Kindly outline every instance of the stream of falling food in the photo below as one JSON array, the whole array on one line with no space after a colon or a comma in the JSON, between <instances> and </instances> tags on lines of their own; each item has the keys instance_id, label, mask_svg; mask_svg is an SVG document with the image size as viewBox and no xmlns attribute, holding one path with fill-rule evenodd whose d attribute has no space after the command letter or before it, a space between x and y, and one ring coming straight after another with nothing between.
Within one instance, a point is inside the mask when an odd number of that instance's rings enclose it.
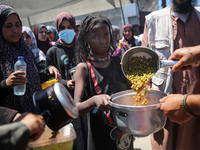
<instances>
[{"instance_id":1,"label":"stream of falling food","mask_svg":"<svg viewBox=\"0 0 200 150\"><path fill-rule=\"evenodd\" d=\"M133 56L135 57L131 57L125 67L125 74L126 74L128 79L130 80L132 84L131 88L136 92L136 95L132 98L134 98L136 102L134 105L135 106L148 105L149 103L146 97L147 92L151 90L150 89L146 89L146 85L152 76L155 74L156 70L156 61L155 61L151 58L147 58L144 56Z\"/></svg>"},{"instance_id":2,"label":"stream of falling food","mask_svg":"<svg viewBox=\"0 0 200 150\"><path fill-rule=\"evenodd\" d=\"M56 131L52 131L51 134L52 134L50 138L49 136L49 139L56 138L59 134L58 130L56 133Z\"/></svg>"}]
</instances>

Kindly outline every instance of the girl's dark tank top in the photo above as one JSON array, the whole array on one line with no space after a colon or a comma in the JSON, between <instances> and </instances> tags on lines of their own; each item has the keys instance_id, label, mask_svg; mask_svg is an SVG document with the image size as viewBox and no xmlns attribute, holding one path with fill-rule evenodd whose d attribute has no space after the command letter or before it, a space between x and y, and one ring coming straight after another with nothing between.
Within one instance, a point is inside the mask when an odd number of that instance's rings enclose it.
<instances>
[{"instance_id":1,"label":"girl's dark tank top","mask_svg":"<svg viewBox=\"0 0 200 150\"><path fill-rule=\"evenodd\" d=\"M92 66L98 85L101 89L101 93L111 95L117 92L118 92L129 89L130 85L128 85L129 82L123 74L121 68L120 62L120 58L118 57L111 57L111 61L110 65L106 68L99 68ZM91 134L87 135L92 135L92 139L93 139L96 150L103 150L101 149L108 150L118 150L116 146L116 141L111 139L110 136L110 132L112 129L104 112L98 110L98 112L93 114L91 110L90 115L90 123L89 121L91 128ZM97 95L96 90L95 92L94 84L92 80L89 68L88 69L89 74L88 76L87 85L86 87L88 94L89 97L96 95Z\"/></svg>"}]
</instances>

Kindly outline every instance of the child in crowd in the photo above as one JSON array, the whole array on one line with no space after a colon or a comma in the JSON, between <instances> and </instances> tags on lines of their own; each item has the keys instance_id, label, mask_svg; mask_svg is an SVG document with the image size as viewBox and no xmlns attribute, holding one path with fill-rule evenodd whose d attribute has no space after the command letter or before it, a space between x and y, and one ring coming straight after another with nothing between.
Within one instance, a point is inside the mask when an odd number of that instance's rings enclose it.
<instances>
[{"instance_id":1,"label":"child in crowd","mask_svg":"<svg viewBox=\"0 0 200 150\"><path fill-rule=\"evenodd\" d=\"M78 64L76 68L75 85L75 90L74 99L77 104L79 111L80 115L86 114L88 111L88 127L87 150L110 150L133 149L132 143L132 135L125 133L122 134L124 139L126 136L125 144L120 142L122 137L117 137L117 131L121 132L117 128L113 126L112 122L107 121L113 119L109 117L108 118L105 112L110 110L111 107L108 101L112 98L108 96L120 91L126 90L130 88L130 84L123 74L121 69L119 57L114 57L110 56L115 48L114 41L112 35L112 26L109 20L104 16L99 13L93 13L85 17L80 27L79 34L77 41L77 49L76 56ZM84 97L84 90L88 91L87 92L87 101Z\"/></svg>"}]
</instances>

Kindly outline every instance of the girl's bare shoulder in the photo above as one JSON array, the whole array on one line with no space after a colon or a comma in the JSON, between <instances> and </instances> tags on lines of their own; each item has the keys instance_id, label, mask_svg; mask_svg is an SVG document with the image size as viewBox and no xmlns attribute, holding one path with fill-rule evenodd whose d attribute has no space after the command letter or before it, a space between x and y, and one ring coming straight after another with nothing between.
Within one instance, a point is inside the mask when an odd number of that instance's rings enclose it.
<instances>
[{"instance_id":1,"label":"girl's bare shoulder","mask_svg":"<svg viewBox=\"0 0 200 150\"><path fill-rule=\"evenodd\" d=\"M85 74L86 73L87 75L87 68L86 64L81 62L82 63L79 63L76 67L76 72L79 71L77 72L81 72Z\"/></svg>"}]
</instances>

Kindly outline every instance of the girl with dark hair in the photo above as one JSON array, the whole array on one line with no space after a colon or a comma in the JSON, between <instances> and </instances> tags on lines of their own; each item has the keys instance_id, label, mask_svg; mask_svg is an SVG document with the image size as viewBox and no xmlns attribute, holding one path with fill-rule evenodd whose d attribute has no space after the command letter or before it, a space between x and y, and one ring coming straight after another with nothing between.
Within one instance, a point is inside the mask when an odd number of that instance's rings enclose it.
<instances>
[{"instance_id":1,"label":"girl with dark hair","mask_svg":"<svg viewBox=\"0 0 200 150\"><path fill-rule=\"evenodd\" d=\"M113 54L113 56L121 56L121 53L123 50L126 51L132 47L136 46L135 41L133 27L131 24L126 24L125 26L124 24L123 31L123 39L119 41L119 42L118 46L116 50Z\"/></svg>"},{"instance_id":2,"label":"girl with dark hair","mask_svg":"<svg viewBox=\"0 0 200 150\"><path fill-rule=\"evenodd\" d=\"M111 23L109 19L99 13L93 13L85 17L80 27L78 39L77 40L78 46L76 55L78 64L76 68L76 76L74 100L77 102L77 106L79 110L80 115L87 114L88 123L88 127L87 150L103 150L132 149L132 136L128 134L123 133L113 126L112 122L108 121L113 119L109 117L108 118L104 111L109 111L111 107L107 101L112 99L109 95L113 94L120 91L129 89L130 85L125 77L122 72L120 64L120 57L113 57L109 55L115 49L115 45L113 41L112 32L112 27ZM122 133L123 137L126 137L125 144L120 142L121 136L116 136L118 132ZM88 99L84 98L84 90L88 91L87 92Z\"/></svg>"}]
</instances>

